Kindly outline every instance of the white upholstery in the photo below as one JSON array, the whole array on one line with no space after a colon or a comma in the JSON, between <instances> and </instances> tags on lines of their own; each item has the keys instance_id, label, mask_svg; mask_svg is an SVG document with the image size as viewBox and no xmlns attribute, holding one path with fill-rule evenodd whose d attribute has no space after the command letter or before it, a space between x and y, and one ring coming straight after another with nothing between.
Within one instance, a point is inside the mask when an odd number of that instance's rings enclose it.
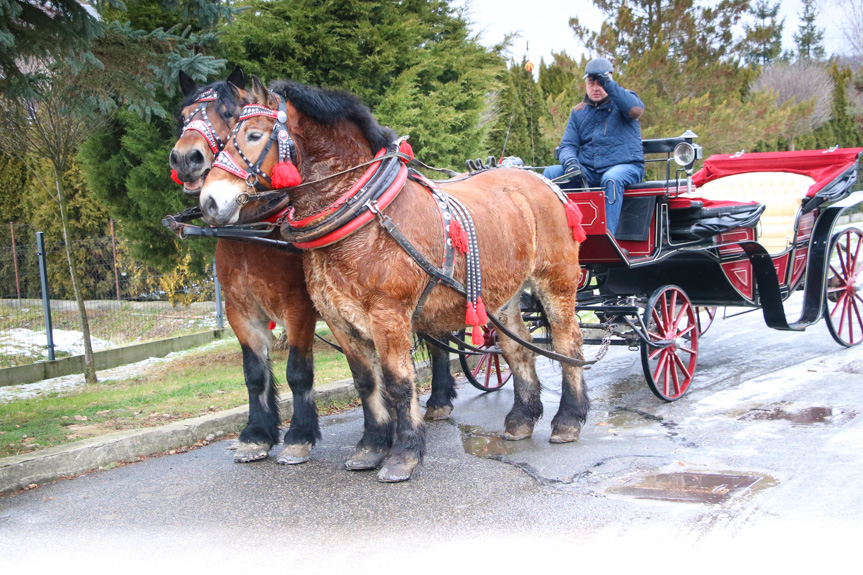
<instances>
[{"instance_id":1,"label":"white upholstery","mask_svg":"<svg viewBox=\"0 0 863 575\"><path fill-rule=\"evenodd\" d=\"M747 202L755 201L767 206L760 219L761 234L758 240L770 254L776 254L788 248L794 240L794 227L798 210L809 188L816 181L808 176L785 172L752 172L728 176L711 181L696 189L694 195L705 199Z\"/></svg>"}]
</instances>

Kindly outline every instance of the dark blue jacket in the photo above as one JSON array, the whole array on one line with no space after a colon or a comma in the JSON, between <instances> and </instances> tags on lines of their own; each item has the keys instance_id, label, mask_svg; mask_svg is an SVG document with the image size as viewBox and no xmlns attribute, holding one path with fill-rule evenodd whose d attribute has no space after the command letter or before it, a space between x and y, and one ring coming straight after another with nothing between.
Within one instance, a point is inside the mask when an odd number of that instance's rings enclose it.
<instances>
[{"instance_id":1,"label":"dark blue jacket","mask_svg":"<svg viewBox=\"0 0 863 575\"><path fill-rule=\"evenodd\" d=\"M573 108L562 140L559 154L560 164L565 166L568 160L575 158L585 167L601 172L615 165L629 163L644 163L644 157L638 118L644 110L644 104L634 92L624 89L613 80L609 80L604 89L609 96L600 102L592 102L586 95L583 102Z\"/></svg>"}]
</instances>

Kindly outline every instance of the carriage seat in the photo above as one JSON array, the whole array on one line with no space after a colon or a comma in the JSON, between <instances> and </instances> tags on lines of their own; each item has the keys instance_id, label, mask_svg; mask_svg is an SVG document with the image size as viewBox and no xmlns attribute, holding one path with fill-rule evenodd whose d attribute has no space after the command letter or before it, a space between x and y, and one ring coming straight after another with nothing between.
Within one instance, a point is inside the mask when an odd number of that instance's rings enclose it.
<instances>
[{"instance_id":1,"label":"carriage seat","mask_svg":"<svg viewBox=\"0 0 863 575\"><path fill-rule=\"evenodd\" d=\"M812 178L804 175L785 172L751 172L727 176L711 181L697 188L694 193L699 197L708 200L746 202L757 202L766 206L761 218L761 233L758 241L771 254L780 253L789 247L794 241L797 214L810 187L816 181Z\"/></svg>"}]
</instances>

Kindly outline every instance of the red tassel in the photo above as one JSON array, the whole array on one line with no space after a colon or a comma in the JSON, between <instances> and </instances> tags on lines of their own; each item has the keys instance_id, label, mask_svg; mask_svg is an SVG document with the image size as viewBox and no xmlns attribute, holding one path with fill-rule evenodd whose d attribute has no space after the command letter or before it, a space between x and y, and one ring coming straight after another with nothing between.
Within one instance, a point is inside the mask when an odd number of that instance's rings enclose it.
<instances>
[{"instance_id":1,"label":"red tassel","mask_svg":"<svg viewBox=\"0 0 863 575\"><path fill-rule=\"evenodd\" d=\"M184 182L179 179L176 169L172 169L171 174L171 178L176 184L180 185L184 185Z\"/></svg>"},{"instance_id":2,"label":"red tassel","mask_svg":"<svg viewBox=\"0 0 863 575\"><path fill-rule=\"evenodd\" d=\"M475 309L473 304L469 300L467 303L466 324L470 325L475 326L479 323L479 320Z\"/></svg>"},{"instance_id":3,"label":"red tassel","mask_svg":"<svg viewBox=\"0 0 863 575\"><path fill-rule=\"evenodd\" d=\"M487 315L486 309L483 302L481 297L478 297L477 302L476 308L476 312L479 324L484 325L488 323L489 319Z\"/></svg>"},{"instance_id":4,"label":"red tassel","mask_svg":"<svg viewBox=\"0 0 863 575\"><path fill-rule=\"evenodd\" d=\"M274 321L270 321L268 327L268 329L272 331L276 326L276 324Z\"/></svg>"},{"instance_id":5,"label":"red tassel","mask_svg":"<svg viewBox=\"0 0 863 575\"><path fill-rule=\"evenodd\" d=\"M452 218L450 225L450 231L449 233L453 248L463 254L467 253L469 247L467 234L458 221Z\"/></svg>"},{"instance_id":6,"label":"red tassel","mask_svg":"<svg viewBox=\"0 0 863 575\"><path fill-rule=\"evenodd\" d=\"M277 189L292 187L299 185L301 182L301 178L299 172L293 163L289 161L287 162L280 162L274 167L271 179L273 187Z\"/></svg>"},{"instance_id":7,"label":"red tassel","mask_svg":"<svg viewBox=\"0 0 863 575\"><path fill-rule=\"evenodd\" d=\"M481 327L478 325L473 325L472 330L472 336L471 341L474 346L479 346L483 344L485 340Z\"/></svg>"},{"instance_id":8,"label":"red tassel","mask_svg":"<svg viewBox=\"0 0 863 575\"><path fill-rule=\"evenodd\" d=\"M580 208L570 199L565 206L565 211L568 225L572 228L573 236L574 240L580 243L584 242L586 239L586 234L581 224L583 218Z\"/></svg>"},{"instance_id":9,"label":"red tassel","mask_svg":"<svg viewBox=\"0 0 863 575\"><path fill-rule=\"evenodd\" d=\"M403 140L399 146L399 151L407 156L412 159L414 158L414 153L410 145L407 140ZM406 163L406 160L402 159L402 161Z\"/></svg>"}]
</instances>

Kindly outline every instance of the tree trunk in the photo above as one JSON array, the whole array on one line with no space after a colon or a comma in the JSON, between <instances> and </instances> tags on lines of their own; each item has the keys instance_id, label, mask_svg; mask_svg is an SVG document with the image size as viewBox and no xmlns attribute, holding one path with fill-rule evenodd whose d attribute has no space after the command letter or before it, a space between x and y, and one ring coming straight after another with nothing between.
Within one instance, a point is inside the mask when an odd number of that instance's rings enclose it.
<instances>
[{"instance_id":1,"label":"tree trunk","mask_svg":"<svg viewBox=\"0 0 863 575\"><path fill-rule=\"evenodd\" d=\"M68 217L66 209L66 198L62 191L61 174L55 170L55 180L57 191L57 197L59 205L66 254L74 293L81 321L84 347L84 373L86 383L97 383L96 373L90 334L89 323L83 296L78 277L76 259L72 249L68 229Z\"/></svg>"}]
</instances>

